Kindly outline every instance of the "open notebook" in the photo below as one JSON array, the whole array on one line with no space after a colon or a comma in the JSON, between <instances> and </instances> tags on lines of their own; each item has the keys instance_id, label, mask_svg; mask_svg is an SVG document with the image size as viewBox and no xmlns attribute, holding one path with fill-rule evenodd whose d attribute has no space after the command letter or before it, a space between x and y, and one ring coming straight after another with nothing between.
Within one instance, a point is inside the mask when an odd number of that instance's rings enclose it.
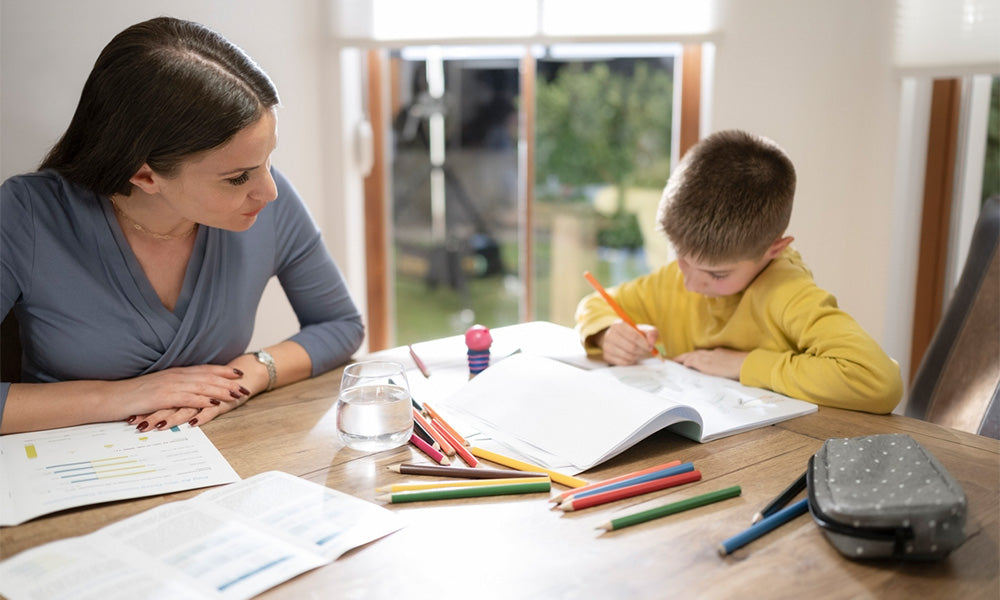
<instances>
[{"instance_id":1,"label":"open notebook","mask_svg":"<svg viewBox=\"0 0 1000 600\"><path fill-rule=\"evenodd\" d=\"M485 436L540 465L580 473L614 456L664 427L701 443L817 411L816 405L766 390L748 387L727 379L702 374L678 364L653 358L635 366L582 369L565 362L534 354L520 353L495 363L456 390L441 403Z\"/></svg>"}]
</instances>

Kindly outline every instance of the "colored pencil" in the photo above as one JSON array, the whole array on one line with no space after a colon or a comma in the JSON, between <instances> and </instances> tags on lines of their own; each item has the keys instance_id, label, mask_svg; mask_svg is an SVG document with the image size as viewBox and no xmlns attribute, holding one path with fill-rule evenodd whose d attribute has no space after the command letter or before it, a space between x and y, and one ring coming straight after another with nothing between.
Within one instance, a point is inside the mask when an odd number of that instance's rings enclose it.
<instances>
[{"instance_id":1,"label":"colored pencil","mask_svg":"<svg viewBox=\"0 0 1000 600\"><path fill-rule=\"evenodd\" d=\"M731 537L721 543L718 548L719 554L724 557L739 548L753 541L802 514L808 510L808 499L805 498L763 519L739 534Z\"/></svg>"},{"instance_id":2,"label":"colored pencil","mask_svg":"<svg viewBox=\"0 0 1000 600\"><path fill-rule=\"evenodd\" d=\"M440 489L409 491L399 492L377 497L376 500L398 503L431 500L439 500L464 498L503 495L522 494L544 492L549 492L551 488L550 479L539 479L538 482L465 487L457 487Z\"/></svg>"},{"instance_id":3,"label":"colored pencil","mask_svg":"<svg viewBox=\"0 0 1000 600\"><path fill-rule=\"evenodd\" d=\"M688 472L627 487L613 490L577 499L567 499L556 508L565 511L575 511L655 491L701 480L701 473L698 469Z\"/></svg>"},{"instance_id":4,"label":"colored pencil","mask_svg":"<svg viewBox=\"0 0 1000 600\"><path fill-rule=\"evenodd\" d=\"M418 422L414 421L413 432L415 434L437 450L441 451L440 450L440 446L430 435Z\"/></svg>"},{"instance_id":5,"label":"colored pencil","mask_svg":"<svg viewBox=\"0 0 1000 600\"><path fill-rule=\"evenodd\" d=\"M471 453L479 458L486 460L521 471L547 473L552 481L565 485L572 488L578 488L587 485L587 481L528 463L487 450L473 446L470 449Z\"/></svg>"},{"instance_id":6,"label":"colored pencil","mask_svg":"<svg viewBox=\"0 0 1000 600\"><path fill-rule=\"evenodd\" d=\"M741 495L741 486L732 486L722 489L668 504L613 519L597 528L608 531L616 530L703 506Z\"/></svg>"},{"instance_id":7,"label":"colored pencil","mask_svg":"<svg viewBox=\"0 0 1000 600\"><path fill-rule=\"evenodd\" d=\"M637 325L628 315L624 310L610 295L606 290L589 271L585 271L584 276L591 285L603 298L606 302L616 313L623 321L645 337L645 333L640 330ZM650 353L655 356L659 356L658 350L654 347Z\"/></svg>"},{"instance_id":8,"label":"colored pencil","mask_svg":"<svg viewBox=\"0 0 1000 600\"><path fill-rule=\"evenodd\" d=\"M413 348L412 344L408 345L409 352L417 367L425 378L430 378L430 373L425 364L416 353Z\"/></svg>"},{"instance_id":9,"label":"colored pencil","mask_svg":"<svg viewBox=\"0 0 1000 600\"><path fill-rule=\"evenodd\" d=\"M536 483L544 479L549 479L546 477L531 477L489 479L468 479L413 483L393 484L389 486L375 489L379 492L394 492L461 487L468 487L490 485L499 485L521 483Z\"/></svg>"},{"instance_id":10,"label":"colored pencil","mask_svg":"<svg viewBox=\"0 0 1000 600\"><path fill-rule=\"evenodd\" d=\"M756 523L766 517L770 516L785 506L797 495L806 488L806 474L805 472L783 491L780 495L775 498L763 509L754 515L751 523Z\"/></svg>"},{"instance_id":11,"label":"colored pencil","mask_svg":"<svg viewBox=\"0 0 1000 600\"><path fill-rule=\"evenodd\" d=\"M439 422L462 446L470 446L469 442L462 437L455 428L450 425L443 417L428 404L423 404L426 412L432 420Z\"/></svg>"},{"instance_id":12,"label":"colored pencil","mask_svg":"<svg viewBox=\"0 0 1000 600\"><path fill-rule=\"evenodd\" d=\"M694 470L693 463L688 462L672 467L662 469L609 484L585 491L575 491L565 499L572 500L614 490L623 488L692 471Z\"/></svg>"},{"instance_id":13,"label":"colored pencil","mask_svg":"<svg viewBox=\"0 0 1000 600\"><path fill-rule=\"evenodd\" d=\"M448 430L443 427L439 421L435 419L430 422L432 427L448 441L460 458L466 462L469 467L475 467L480 463L463 445L456 440Z\"/></svg>"},{"instance_id":14,"label":"colored pencil","mask_svg":"<svg viewBox=\"0 0 1000 600\"><path fill-rule=\"evenodd\" d=\"M681 460L674 460L666 463L631 473L593 483L583 487L565 491L550 498L550 501L560 503L569 496L593 489L657 471L668 468L680 465Z\"/></svg>"},{"instance_id":15,"label":"colored pencil","mask_svg":"<svg viewBox=\"0 0 1000 600\"><path fill-rule=\"evenodd\" d=\"M444 466L404 463L386 466L388 470L402 474L470 478L474 479L499 478L547 477L547 473L527 472L512 470L481 468L471 468L459 466Z\"/></svg>"},{"instance_id":16,"label":"colored pencil","mask_svg":"<svg viewBox=\"0 0 1000 600\"><path fill-rule=\"evenodd\" d=\"M417 434L411 434L410 442L421 450L431 458L440 464L445 465L450 465L450 460L449 459L422 439Z\"/></svg>"},{"instance_id":17,"label":"colored pencil","mask_svg":"<svg viewBox=\"0 0 1000 600\"><path fill-rule=\"evenodd\" d=\"M413 409L413 415L414 421L423 427L427 432L432 437L437 441L441 448L442 452L449 456L455 456L455 451L443 436L434 429L422 414L415 409Z\"/></svg>"}]
</instances>

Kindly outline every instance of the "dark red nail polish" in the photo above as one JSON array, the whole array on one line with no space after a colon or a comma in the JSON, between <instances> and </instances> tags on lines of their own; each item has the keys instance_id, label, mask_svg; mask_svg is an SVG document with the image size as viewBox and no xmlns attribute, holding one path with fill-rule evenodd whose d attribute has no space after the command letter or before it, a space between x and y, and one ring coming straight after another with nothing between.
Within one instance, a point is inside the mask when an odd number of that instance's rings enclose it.
<instances>
[{"instance_id":1,"label":"dark red nail polish","mask_svg":"<svg viewBox=\"0 0 1000 600\"><path fill-rule=\"evenodd\" d=\"M143 421L137 425L137 430L140 431L144 431L149 425L147 421Z\"/></svg>"},{"instance_id":2,"label":"dark red nail polish","mask_svg":"<svg viewBox=\"0 0 1000 600\"><path fill-rule=\"evenodd\" d=\"M166 421L160 421L160 422L156 424L155 428L158 429L162 429L165 425L166 427Z\"/></svg>"},{"instance_id":3,"label":"dark red nail polish","mask_svg":"<svg viewBox=\"0 0 1000 600\"><path fill-rule=\"evenodd\" d=\"M198 421L198 419L197 418L193 418L187 423L190 424L188 425L193 427L197 425Z\"/></svg>"},{"instance_id":4,"label":"dark red nail polish","mask_svg":"<svg viewBox=\"0 0 1000 600\"><path fill-rule=\"evenodd\" d=\"M136 415L132 415L126 420L127 424L132 424L137 418L137 416Z\"/></svg>"},{"instance_id":5,"label":"dark red nail polish","mask_svg":"<svg viewBox=\"0 0 1000 600\"><path fill-rule=\"evenodd\" d=\"M246 396L249 396L251 393L248 389L243 386L239 387L240 392Z\"/></svg>"},{"instance_id":6,"label":"dark red nail polish","mask_svg":"<svg viewBox=\"0 0 1000 600\"><path fill-rule=\"evenodd\" d=\"M241 377L245 374L244 373L242 370L235 368L233 368L233 372L237 375Z\"/></svg>"},{"instance_id":7,"label":"dark red nail polish","mask_svg":"<svg viewBox=\"0 0 1000 600\"><path fill-rule=\"evenodd\" d=\"M210 399L210 403L217 406L221 404L222 403L218 400L213 398L214 399Z\"/></svg>"},{"instance_id":8,"label":"dark red nail polish","mask_svg":"<svg viewBox=\"0 0 1000 600\"><path fill-rule=\"evenodd\" d=\"M239 394L235 392L230 390L229 394L230 392L231 397L238 400L239 399L243 397Z\"/></svg>"}]
</instances>

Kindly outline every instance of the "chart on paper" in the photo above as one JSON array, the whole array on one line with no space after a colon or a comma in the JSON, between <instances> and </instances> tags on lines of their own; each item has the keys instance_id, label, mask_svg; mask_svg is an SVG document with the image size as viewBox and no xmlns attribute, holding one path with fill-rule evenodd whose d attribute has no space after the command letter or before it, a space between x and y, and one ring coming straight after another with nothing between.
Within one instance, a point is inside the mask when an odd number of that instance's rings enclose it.
<instances>
[{"instance_id":1,"label":"chart on paper","mask_svg":"<svg viewBox=\"0 0 1000 600\"><path fill-rule=\"evenodd\" d=\"M61 509L114 500L152 495L231 482L240 479L200 429L183 426L161 431L139 432L133 427L122 423L109 423L3 436L0 440L0 524L11 524Z\"/></svg>"}]
</instances>

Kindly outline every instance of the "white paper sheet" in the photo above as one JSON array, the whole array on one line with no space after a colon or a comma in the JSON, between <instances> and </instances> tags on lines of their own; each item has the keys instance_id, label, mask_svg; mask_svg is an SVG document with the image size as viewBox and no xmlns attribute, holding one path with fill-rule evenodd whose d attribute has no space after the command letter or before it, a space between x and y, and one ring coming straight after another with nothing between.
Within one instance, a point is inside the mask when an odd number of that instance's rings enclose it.
<instances>
[{"instance_id":1,"label":"white paper sheet","mask_svg":"<svg viewBox=\"0 0 1000 600\"><path fill-rule=\"evenodd\" d=\"M11 600L77 598L99 600L123 600L127 598L245 600L299 574L335 560L346 551L392 533L403 526L402 517L382 507L285 473L266 472L243 481L202 493L192 499L165 504L82 537L61 540L25 551L0 563L0 593Z\"/></svg>"},{"instance_id":2,"label":"white paper sheet","mask_svg":"<svg viewBox=\"0 0 1000 600\"><path fill-rule=\"evenodd\" d=\"M39 516L64 509L104 502L155 495L239 481L239 476L200 429L184 425L165 430L138 432L135 427L122 422L114 422L0 436L0 525L16 525Z\"/></svg>"}]
</instances>

